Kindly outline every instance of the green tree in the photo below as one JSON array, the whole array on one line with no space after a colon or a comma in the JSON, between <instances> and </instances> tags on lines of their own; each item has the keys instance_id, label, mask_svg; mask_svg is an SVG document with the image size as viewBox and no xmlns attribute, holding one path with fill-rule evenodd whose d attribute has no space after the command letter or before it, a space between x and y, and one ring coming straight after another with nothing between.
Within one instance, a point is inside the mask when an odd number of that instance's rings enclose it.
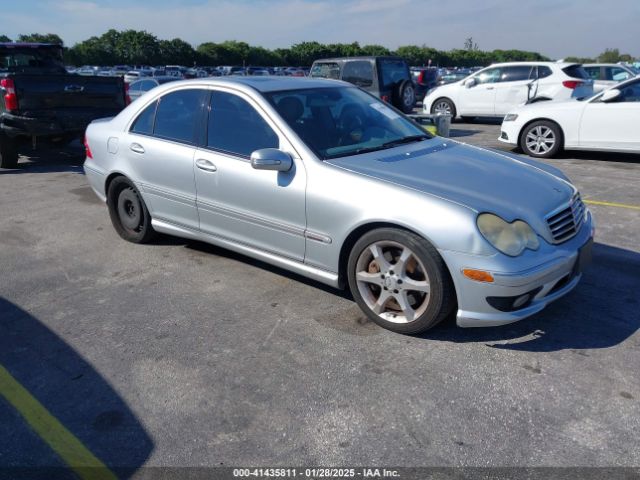
<instances>
[{"instance_id":1,"label":"green tree","mask_svg":"<svg viewBox=\"0 0 640 480\"><path fill-rule=\"evenodd\" d=\"M31 34L22 34L18 35L17 40L18 42L41 43L49 43L63 45L63 41L59 35L51 33L43 34L33 33Z\"/></svg>"},{"instance_id":2,"label":"green tree","mask_svg":"<svg viewBox=\"0 0 640 480\"><path fill-rule=\"evenodd\" d=\"M8 36L4 35L0 35L0 42L6 42L4 43L12 42L12 41Z\"/></svg>"},{"instance_id":3,"label":"green tree","mask_svg":"<svg viewBox=\"0 0 640 480\"><path fill-rule=\"evenodd\" d=\"M160 40L158 43L158 59L156 63L162 63L170 65L192 65L197 58L196 52L190 44L178 38L175 38L171 40Z\"/></svg>"}]
</instances>

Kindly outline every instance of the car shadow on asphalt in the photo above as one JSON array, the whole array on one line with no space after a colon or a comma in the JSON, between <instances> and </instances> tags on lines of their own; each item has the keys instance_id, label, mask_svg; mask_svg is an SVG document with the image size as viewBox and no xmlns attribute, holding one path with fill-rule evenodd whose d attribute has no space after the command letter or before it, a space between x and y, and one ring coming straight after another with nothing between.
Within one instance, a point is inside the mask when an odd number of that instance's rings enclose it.
<instances>
[{"instance_id":1,"label":"car shadow on asphalt","mask_svg":"<svg viewBox=\"0 0 640 480\"><path fill-rule=\"evenodd\" d=\"M587 151L563 150L554 157L557 160L573 160L577 161L584 160L624 163L640 163L640 154L629 153L607 152Z\"/></svg>"},{"instance_id":2,"label":"car shadow on asphalt","mask_svg":"<svg viewBox=\"0 0 640 480\"><path fill-rule=\"evenodd\" d=\"M13 169L0 169L0 175L11 175L27 173L62 173L66 172L84 174L82 167L85 159L85 154L84 149L77 141L67 146L61 147L43 146L34 151L27 147L19 150L20 155L17 168Z\"/></svg>"},{"instance_id":3,"label":"car shadow on asphalt","mask_svg":"<svg viewBox=\"0 0 640 480\"><path fill-rule=\"evenodd\" d=\"M192 240L186 240L176 239L177 244L183 244L186 248L204 255L214 255L234 260L258 268L269 271L273 273L310 286L345 299L354 300L347 288L344 290L337 289L301 275L267 263L208 243ZM174 237L169 237L165 242L171 242ZM161 237L153 244L163 241ZM164 243L172 246L175 243Z\"/></svg>"},{"instance_id":4,"label":"car shadow on asphalt","mask_svg":"<svg viewBox=\"0 0 640 480\"><path fill-rule=\"evenodd\" d=\"M480 130L466 129L454 128L450 128L449 138L458 138L470 136L473 136L481 132Z\"/></svg>"},{"instance_id":5,"label":"car shadow on asphalt","mask_svg":"<svg viewBox=\"0 0 640 480\"><path fill-rule=\"evenodd\" d=\"M453 320L449 320L422 335L423 339L446 341L457 343L485 343L494 348L508 350L532 352L548 352L566 350L600 349L616 346L631 337L640 327L640 298L637 293L640 289L640 253L596 243L593 252L593 263L585 272L581 281L571 293L551 304L540 313L522 321L500 327L478 328L458 328Z\"/></svg>"},{"instance_id":6,"label":"car shadow on asphalt","mask_svg":"<svg viewBox=\"0 0 640 480\"><path fill-rule=\"evenodd\" d=\"M154 443L140 421L124 400L101 374L71 346L39 320L12 302L0 296L0 416L3 433L0 437L0 478L19 478L40 479L77 478L61 455L55 453L54 448L66 450L66 456L75 458L76 464L88 464L91 455L103 464L119 478L128 478L143 465L153 450ZM111 478L104 470L89 470L84 478Z\"/></svg>"}]
</instances>

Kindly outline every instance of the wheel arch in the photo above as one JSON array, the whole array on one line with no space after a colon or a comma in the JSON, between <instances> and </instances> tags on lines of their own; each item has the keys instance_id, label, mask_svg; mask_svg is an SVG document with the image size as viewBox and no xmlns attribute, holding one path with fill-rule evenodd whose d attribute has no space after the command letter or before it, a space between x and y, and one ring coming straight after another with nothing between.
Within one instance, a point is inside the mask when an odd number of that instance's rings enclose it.
<instances>
[{"instance_id":1,"label":"wheel arch","mask_svg":"<svg viewBox=\"0 0 640 480\"><path fill-rule=\"evenodd\" d=\"M385 221L371 221L358 226L349 233L343 242L340 250L339 259L339 277L338 281L340 289L344 289L348 287L347 276L347 268L349 256L354 245L362 236L371 231L381 228L392 228L412 233L430 243L437 251L437 248L433 241L419 232L411 228L401 224ZM457 299L457 290L451 272L451 270L445 259L441 257L454 289L454 293Z\"/></svg>"},{"instance_id":2,"label":"wheel arch","mask_svg":"<svg viewBox=\"0 0 640 480\"><path fill-rule=\"evenodd\" d=\"M116 178L121 177L122 177L128 180L133 183L129 177L125 174L119 171L116 171L111 173L106 177L104 185L104 192L106 199L107 197L107 202L109 201L108 196L108 191L111 184Z\"/></svg>"},{"instance_id":3,"label":"wheel arch","mask_svg":"<svg viewBox=\"0 0 640 480\"><path fill-rule=\"evenodd\" d=\"M552 123L558 127L561 136L560 141L560 147L564 148L565 133L560 124L556 121L550 118L543 117L539 117L528 121L523 125L518 134L518 146L522 145L521 144L522 138L526 129L533 123L541 121L544 121Z\"/></svg>"},{"instance_id":4,"label":"wheel arch","mask_svg":"<svg viewBox=\"0 0 640 480\"><path fill-rule=\"evenodd\" d=\"M455 115L452 115L452 120L458 117L459 113L459 111L456 102L450 97L445 95L437 97L434 101L431 102L430 110L430 114L437 103L438 102L442 100L448 100L452 104L454 109Z\"/></svg>"}]
</instances>

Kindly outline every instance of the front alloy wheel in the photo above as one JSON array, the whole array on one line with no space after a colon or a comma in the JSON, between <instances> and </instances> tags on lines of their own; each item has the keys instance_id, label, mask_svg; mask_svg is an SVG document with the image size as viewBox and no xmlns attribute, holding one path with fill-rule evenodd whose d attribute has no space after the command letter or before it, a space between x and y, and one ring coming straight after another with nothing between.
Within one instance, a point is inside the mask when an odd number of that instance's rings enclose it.
<instances>
[{"instance_id":1,"label":"front alloy wheel","mask_svg":"<svg viewBox=\"0 0 640 480\"><path fill-rule=\"evenodd\" d=\"M434 247L425 240L410 232L393 229L379 229L368 233L357 242L352 251L349 261L349 282L353 296L361 308L373 321L388 329L403 333L418 333L429 329L445 317L451 310L453 302L453 287L444 263Z\"/></svg>"},{"instance_id":2,"label":"front alloy wheel","mask_svg":"<svg viewBox=\"0 0 640 480\"><path fill-rule=\"evenodd\" d=\"M548 158L554 156L561 147L561 133L557 125L551 122L545 121L539 121L529 125L523 133L521 138L520 145L521 149L530 156L541 158Z\"/></svg>"}]
</instances>

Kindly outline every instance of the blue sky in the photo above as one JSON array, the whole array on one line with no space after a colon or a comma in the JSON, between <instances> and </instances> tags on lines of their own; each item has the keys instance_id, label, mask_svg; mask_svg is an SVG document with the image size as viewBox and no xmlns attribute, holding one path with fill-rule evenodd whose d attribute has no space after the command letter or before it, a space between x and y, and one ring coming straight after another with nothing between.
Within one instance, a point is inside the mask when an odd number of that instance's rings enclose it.
<instances>
[{"instance_id":1,"label":"blue sky","mask_svg":"<svg viewBox=\"0 0 640 480\"><path fill-rule=\"evenodd\" d=\"M611 3L599 0L236 0L18 0L2 5L3 33L13 38L20 33L58 33L70 45L94 35L99 35L110 28L147 30L160 38L180 37L196 46L206 41L240 40L269 48L284 47L306 40L316 40L324 43L357 41L361 44L381 44L391 48L409 44L424 44L440 49L462 48L465 38L472 36L481 49L512 48L537 51L554 58L572 55L594 56L610 46L640 58L640 0L619 0Z\"/></svg>"}]
</instances>

